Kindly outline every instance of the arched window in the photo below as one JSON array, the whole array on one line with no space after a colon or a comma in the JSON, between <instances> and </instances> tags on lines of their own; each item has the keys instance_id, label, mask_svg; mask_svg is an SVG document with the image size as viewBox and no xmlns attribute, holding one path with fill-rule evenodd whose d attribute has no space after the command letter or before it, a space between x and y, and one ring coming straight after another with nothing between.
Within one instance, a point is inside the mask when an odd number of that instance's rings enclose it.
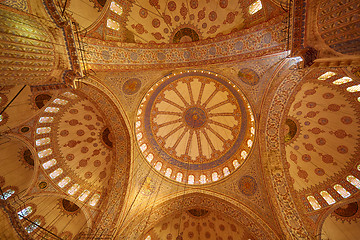
<instances>
[{"instance_id":1,"label":"arched window","mask_svg":"<svg viewBox=\"0 0 360 240\"><path fill-rule=\"evenodd\" d=\"M167 168L165 174L165 176L170 178L172 171L172 169L171 168Z\"/></svg>"},{"instance_id":2,"label":"arched window","mask_svg":"<svg viewBox=\"0 0 360 240\"><path fill-rule=\"evenodd\" d=\"M51 127L40 127L42 128L37 128L36 133L38 134L42 134L49 133L51 131Z\"/></svg>"},{"instance_id":3,"label":"arched window","mask_svg":"<svg viewBox=\"0 0 360 240\"><path fill-rule=\"evenodd\" d=\"M253 142L250 138L247 142L247 146L250 148L252 146Z\"/></svg>"},{"instance_id":4,"label":"arched window","mask_svg":"<svg viewBox=\"0 0 360 240\"><path fill-rule=\"evenodd\" d=\"M41 221L38 219L36 219L33 223L29 224L25 229L28 233L32 233L37 227L41 225Z\"/></svg>"},{"instance_id":5,"label":"arched window","mask_svg":"<svg viewBox=\"0 0 360 240\"><path fill-rule=\"evenodd\" d=\"M205 184L206 182L206 176L205 175L201 175L200 178L199 182L202 184Z\"/></svg>"},{"instance_id":6,"label":"arched window","mask_svg":"<svg viewBox=\"0 0 360 240\"><path fill-rule=\"evenodd\" d=\"M335 203L336 202L334 198L326 191L321 191L320 194L326 201L329 205L331 205Z\"/></svg>"},{"instance_id":7,"label":"arched window","mask_svg":"<svg viewBox=\"0 0 360 240\"><path fill-rule=\"evenodd\" d=\"M239 160L234 160L233 163L234 168L237 169L240 165L238 161Z\"/></svg>"},{"instance_id":8,"label":"arched window","mask_svg":"<svg viewBox=\"0 0 360 240\"><path fill-rule=\"evenodd\" d=\"M334 189L344 198L346 198L352 195L344 188L340 185L339 184L335 184L337 185L334 185Z\"/></svg>"},{"instance_id":9,"label":"arched window","mask_svg":"<svg viewBox=\"0 0 360 240\"><path fill-rule=\"evenodd\" d=\"M262 9L262 5L261 0L257 0L256 2L252 3L249 7L249 14L253 15L254 14L260 10Z\"/></svg>"},{"instance_id":10,"label":"arched window","mask_svg":"<svg viewBox=\"0 0 360 240\"><path fill-rule=\"evenodd\" d=\"M15 192L15 190L11 189L7 189L1 196L0 194L0 199L5 200L6 200L12 196Z\"/></svg>"},{"instance_id":11,"label":"arched window","mask_svg":"<svg viewBox=\"0 0 360 240\"><path fill-rule=\"evenodd\" d=\"M62 175L63 169L61 168L59 168L55 170L51 173L50 174L49 176L53 179L54 179L60 175L61 173Z\"/></svg>"},{"instance_id":12,"label":"arched window","mask_svg":"<svg viewBox=\"0 0 360 240\"><path fill-rule=\"evenodd\" d=\"M194 175L189 175L188 178L188 184L194 184L194 179L195 181Z\"/></svg>"},{"instance_id":13,"label":"arched window","mask_svg":"<svg viewBox=\"0 0 360 240\"><path fill-rule=\"evenodd\" d=\"M78 199L81 201L83 201L89 196L90 192L91 191L86 190L84 191L83 192L79 197Z\"/></svg>"},{"instance_id":14,"label":"arched window","mask_svg":"<svg viewBox=\"0 0 360 240\"><path fill-rule=\"evenodd\" d=\"M157 162L155 166L155 169L158 171L160 171L162 166L162 163L161 162Z\"/></svg>"},{"instance_id":15,"label":"arched window","mask_svg":"<svg viewBox=\"0 0 360 240\"><path fill-rule=\"evenodd\" d=\"M181 182L182 180L183 174L180 172L178 172L176 177L176 181Z\"/></svg>"},{"instance_id":16,"label":"arched window","mask_svg":"<svg viewBox=\"0 0 360 240\"><path fill-rule=\"evenodd\" d=\"M146 158L148 162L151 162L153 159L154 158L153 154L150 153Z\"/></svg>"},{"instance_id":17,"label":"arched window","mask_svg":"<svg viewBox=\"0 0 360 240\"><path fill-rule=\"evenodd\" d=\"M314 196L308 196L307 199L310 204L314 210L317 210L321 208L321 207L317 200L316 200Z\"/></svg>"},{"instance_id":18,"label":"arched window","mask_svg":"<svg viewBox=\"0 0 360 240\"><path fill-rule=\"evenodd\" d=\"M36 146L38 146L45 145L50 143L50 138L48 137L44 138L38 139L36 141Z\"/></svg>"},{"instance_id":19,"label":"arched window","mask_svg":"<svg viewBox=\"0 0 360 240\"><path fill-rule=\"evenodd\" d=\"M58 186L60 186L62 188L66 186L71 180L71 178L69 177L65 177L65 178L61 180L58 184Z\"/></svg>"},{"instance_id":20,"label":"arched window","mask_svg":"<svg viewBox=\"0 0 360 240\"><path fill-rule=\"evenodd\" d=\"M340 85L353 81L351 78L347 77L343 77L341 78L334 81L333 80L333 84L338 85Z\"/></svg>"},{"instance_id":21,"label":"arched window","mask_svg":"<svg viewBox=\"0 0 360 240\"><path fill-rule=\"evenodd\" d=\"M228 167L224 167L226 168L223 168L223 172L224 176L226 176L230 174L229 168Z\"/></svg>"},{"instance_id":22,"label":"arched window","mask_svg":"<svg viewBox=\"0 0 360 240\"><path fill-rule=\"evenodd\" d=\"M25 217L29 215L31 213L32 213L33 210L31 206L27 206L27 207L18 212L18 215L19 219L23 219L23 217Z\"/></svg>"},{"instance_id":23,"label":"arched window","mask_svg":"<svg viewBox=\"0 0 360 240\"><path fill-rule=\"evenodd\" d=\"M323 74L319 77L318 76L318 80L325 80L331 77L336 75L336 73L332 72L327 72Z\"/></svg>"},{"instance_id":24,"label":"arched window","mask_svg":"<svg viewBox=\"0 0 360 240\"><path fill-rule=\"evenodd\" d=\"M42 158L50 155L51 153L52 155L52 149L50 148L43 150L39 152L38 153L39 158Z\"/></svg>"},{"instance_id":25,"label":"arched window","mask_svg":"<svg viewBox=\"0 0 360 240\"><path fill-rule=\"evenodd\" d=\"M100 195L98 194L94 194L89 203L91 206L95 206L98 202L100 198Z\"/></svg>"},{"instance_id":26,"label":"arched window","mask_svg":"<svg viewBox=\"0 0 360 240\"><path fill-rule=\"evenodd\" d=\"M42 165L44 169L47 169L55 165L57 162L55 159L52 159L44 163L42 164L44 165Z\"/></svg>"},{"instance_id":27,"label":"arched window","mask_svg":"<svg viewBox=\"0 0 360 240\"><path fill-rule=\"evenodd\" d=\"M69 194L72 195L74 194L79 190L80 186L79 184L74 184L68 191Z\"/></svg>"},{"instance_id":28,"label":"arched window","mask_svg":"<svg viewBox=\"0 0 360 240\"><path fill-rule=\"evenodd\" d=\"M55 119L52 117L40 117L39 122L40 123L50 123Z\"/></svg>"},{"instance_id":29,"label":"arched window","mask_svg":"<svg viewBox=\"0 0 360 240\"><path fill-rule=\"evenodd\" d=\"M64 96L71 99L76 99L77 97L78 96L70 92L66 92L62 94Z\"/></svg>"},{"instance_id":30,"label":"arched window","mask_svg":"<svg viewBox=\"0 0 360 240\"><path fill-rule=\"evenodd\" d=\"M351 175L350 174L347 178L346 177L347 181L357 188L360 189L360 180L355 177Z\"/></svg>"},{"instance_id":31,"label":"arched window","mask_svg":"<svg viewBox=\"0 0 360 240\"><path fill-rule=\"evenodd\" d=\"M349 92L353 93L354 92L359 92L360 90L360 83L359 85L355 85L347 88L346 90Z\"/></svg>"},{"instance_id":32,"label":"arched window","mask_svg":"<svg viewBox=\"0 0 360 240\"><path fill-rule=\"evenodd\" d=\"M47 107L45 110L45 112L52 113L57 113L59 110L59 108L55 107Z\"/></svg>"},{"instance_id":33,"label":"arched window","mask_svg":"<svg viewBox=\"0 0 360 240\"><path fill-rule=\"evenodd\" d=\"M118 4L113 1L112 3L111 1L110 10L112 11L119 15L119 16L122 15L123 11L122 7Z\"/></svg>"},{"instance_id":34,"label":"arched window","mask_svg":"<svg viewBox=\"0 0 360 240\"><path fill-rule=\"evenodd\" d=\"M116 30L116 31L120 29L120 27L119 23L111 19L107 19L107 27L111 29Z\"/></svg>"},{"instance_id":35,"label":"arched window","mask_svg":"<svg viewBox=\"0 0 360 240\"><path fill-rule=\"evenodd\" d=\"M52 102L59 105L65 105L69 102L66 100L57 98Z\"/></svg>"},{"instance_id":36,"label":"arched window","mask_svg":"<svg viewBox=\"0 0 360 240\"><path fill-rule=\"evenodd\" d=\"M244 149L241 153L241 156L244 160L246 158L248 154L247 153Z\"/></svg>"},{"instance_id":37,"label":"arched window","mask_svg":"<svg viewBox=\"0 0 360 240\"><path fill-rule=\"evenodd\" d=\"M213 172L212 175L212 181L216 181L220 178L218 178L218 173L217 172Z\"/></svg>"}]
</instances>

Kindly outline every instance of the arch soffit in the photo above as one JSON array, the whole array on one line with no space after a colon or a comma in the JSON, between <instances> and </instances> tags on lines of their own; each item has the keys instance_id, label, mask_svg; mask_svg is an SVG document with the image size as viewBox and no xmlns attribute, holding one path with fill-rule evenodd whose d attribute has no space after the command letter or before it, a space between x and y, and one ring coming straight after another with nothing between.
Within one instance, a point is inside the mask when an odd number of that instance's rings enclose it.
<instances>
[{"instance_id":1,"label":"arch soffit","mask_svg":"<svg viewBox=\"0 0 360 240\"><path fill-rule=\"evenodd\" d=\"M117 137L115 138L116 154L116 159L121 162L118 164L114 164L114 169L109 187L111 190L108 194L108 198L102 205L104 209L110 208L118 210L113 212L116 216L102 212L100 216L98 216L94 225L98 224L98 228L111 229L116 222L120 214L128 187L129 176L131 161L131 156L132 152L131 147L132 135L130 129L130 123L121 104L112 91L99 82L95 77L91 77L83 80L81 82L88 84L79 89L80 92L88 96L94 101L98 103L102 101L102 105L96 104L109 116L108 120Z\"/></svg>"},{"instance_id":2,"label":"arch soffit","mask_svg":"<svg viewBox=\"0 0 360 240\"><path fill-rule=\"evenodd\" d=\"M205 193L194 192L174 197L174 198L163 201L156 206L145 210L132 219L124 229L124 231L116 233L119 239L123 239L122 237L126 236L126 239L136 239L144 232L148 231L158 222L165 217L174 213L180 211L196 207L199 207L225 214L232 218L247 228L248 227L248 231L253 234L256 238L263 239L281 239L272 228L259 216L245 205L241 204L241 205L235 200L219 194L210 193L217 196L212 196ZM142 221L145 219L149 219L146 221ZM139 226L135 223L139 223Z\"/></svg>"},{"instance_id":3,"label":"arch soffit","mask_svg":"<svg viewBox=\"0 0 360 240\"><path fill-rule=\"evenodd\" d=\"M282 228L288 239L311 239L307 231L300 215L296 208L296 206L288 185L283 168L280 145L280 126L286 103L292 92L302 79L307 74L308 70L295 70L296 60L291 58L283 62L274 73L268 89L262 102L261 111L266 117L260 118L259 127L265 130L259 133L259 140L261 151L265 154L262 158L264 169L264 174L272 183L269 193L272 197L275 211L278 212L279 220Z\"/></svg>"}]
</instances>

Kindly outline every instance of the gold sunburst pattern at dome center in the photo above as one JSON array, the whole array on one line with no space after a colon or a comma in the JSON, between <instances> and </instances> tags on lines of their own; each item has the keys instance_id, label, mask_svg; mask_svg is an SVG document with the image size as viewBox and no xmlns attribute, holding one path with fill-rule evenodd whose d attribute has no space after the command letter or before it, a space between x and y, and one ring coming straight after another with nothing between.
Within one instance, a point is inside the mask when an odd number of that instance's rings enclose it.
<instances>
[{"instance_id":1,"label":"gold sunburst pattern at dome center","mask_svg":"<svg viewBox=\"0 0 360 240\"><path fill-rule=\"evenodd\" d=\"M254 142L255 124L253 115L249 103L237 87L229 81L213 73L201 71L184 71L186 72L171 75L163 79L152 88L144 98L138 112L138 120L136 124L136 133L139 146L145 157L155 168L166 176L181 182L187 182L191 184L201 184L218 180L223 177L228 175L241 165L248 155Z\"/></svg>"}]
</instances>

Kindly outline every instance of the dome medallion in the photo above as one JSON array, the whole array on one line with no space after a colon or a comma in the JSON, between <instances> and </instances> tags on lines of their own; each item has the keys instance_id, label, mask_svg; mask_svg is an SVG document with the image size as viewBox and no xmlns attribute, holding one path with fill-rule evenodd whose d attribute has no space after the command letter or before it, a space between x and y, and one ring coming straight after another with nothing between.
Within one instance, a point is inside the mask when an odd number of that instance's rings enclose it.
<instances>
[{"instance_id":1,"label":"dome medallion","mask_svg":"<svg viewBox=\"0 0 360 240\"><path fill-rule=\"evenodd\" d=\"M170 75L164 78L153 86L144 97L138 110L135 128L138 145L145 159L159 172L169 178L179 182L194 184L204 184L219 180L235 171L246 159L250 152L254 142L255 132L255 121L251 108L246 98L234 84L217 74L209 72L192 70Z\"/></svg>"}]
</instances>

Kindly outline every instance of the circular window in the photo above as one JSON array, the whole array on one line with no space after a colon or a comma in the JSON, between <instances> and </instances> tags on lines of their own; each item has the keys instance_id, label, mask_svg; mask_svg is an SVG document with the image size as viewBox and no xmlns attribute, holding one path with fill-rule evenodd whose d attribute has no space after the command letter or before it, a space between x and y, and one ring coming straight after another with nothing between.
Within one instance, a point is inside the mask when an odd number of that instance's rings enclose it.
<instances>
[{"instance_id":1,"label":"circular window","mask_svg":"<svg viewBox=\"0 0 360 240\"><path fill-rule=\"evenodd\" d=\"M254 115L248 102L245 97L236 86L229 81L213 73L201 71L188 71L168 76L151 88L143 99L137 113L136 132L139 147L144 157L157 171L174 180L191 184L202 184L216 181L228 175L239 167L246 159L251 150L254 141L255 127Z\"/></svg>"}]
</instances>

